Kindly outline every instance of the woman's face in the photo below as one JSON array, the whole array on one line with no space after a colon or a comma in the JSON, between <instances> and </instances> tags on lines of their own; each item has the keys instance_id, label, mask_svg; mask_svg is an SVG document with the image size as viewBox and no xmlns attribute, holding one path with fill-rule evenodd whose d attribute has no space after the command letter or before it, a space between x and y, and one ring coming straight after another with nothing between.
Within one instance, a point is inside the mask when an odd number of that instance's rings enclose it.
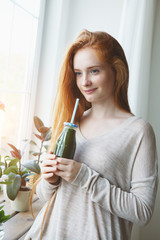
<instances>
[{"instance_id":1,"label":"woman's face","mask_svg":"<svg viewBox=\"0 0 160 240\"><path fill-rule=\"evenodd\" d=\"M86 47L81 49L77 51L74 57L73 62L74 71L76 76L76 82L79 89L84 96L87 101L91 103L104 102L109 100L110 101L114 101L114 90L115 74L108 63L104 62L103 60L98 57L97 51L90 47Z\"/></svg>"}]
</instances>

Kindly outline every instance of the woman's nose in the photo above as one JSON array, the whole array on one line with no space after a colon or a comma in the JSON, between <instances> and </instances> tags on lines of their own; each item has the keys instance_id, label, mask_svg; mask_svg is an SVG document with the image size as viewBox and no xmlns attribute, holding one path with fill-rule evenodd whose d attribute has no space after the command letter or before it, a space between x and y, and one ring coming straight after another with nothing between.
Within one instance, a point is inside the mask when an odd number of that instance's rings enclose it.
<instances>
[{"instance_id":1,"label":"woman's nose","mask_svg":"<svg viewBox=\"0 0 160 240\"><path fill-rule=\"evenodd\" d=\"M82 82L82 86L90 86L91 84L91 80L90 80L88 75L86 74L84 74L83 77Z\"/></svg>"}]
</instances>

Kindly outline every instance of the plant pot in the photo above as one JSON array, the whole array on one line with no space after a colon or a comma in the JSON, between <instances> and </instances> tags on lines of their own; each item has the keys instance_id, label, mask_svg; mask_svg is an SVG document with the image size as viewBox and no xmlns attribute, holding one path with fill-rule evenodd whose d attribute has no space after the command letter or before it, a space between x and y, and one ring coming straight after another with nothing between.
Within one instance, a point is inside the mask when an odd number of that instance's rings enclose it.
<instances>
[{"instance_id":1,"label":"plant pot","mask_svg":"<svg viewBox=\"0 0 160 240\"><path fill-rule=\"evenodd\" d=\"M19 212L24 211L29 211L30 207L30 200L31 188L26 187L22 188L21 187L21 191L20 189L15 200L14 201L10 200L11 204L11 208L15 211Z\"/></svg>"},{"instance_id":2,"label":"plant pot","mask_svg":"<svg viewBox=\"0 0 160 240\"><path fill-rule=\"evenodd\" d=\"M3 192L4 200L7 202L11 201L10 200L7 195L7 185L3 184Z\"/></svg>"}]
</instances>

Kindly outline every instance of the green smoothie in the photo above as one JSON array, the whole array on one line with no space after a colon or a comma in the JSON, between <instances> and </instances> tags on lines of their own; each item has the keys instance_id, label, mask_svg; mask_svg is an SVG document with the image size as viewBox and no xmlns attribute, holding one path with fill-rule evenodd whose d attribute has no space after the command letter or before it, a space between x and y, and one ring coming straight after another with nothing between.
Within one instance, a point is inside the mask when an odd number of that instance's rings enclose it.
<instances>
[{"instance_id":1,"label":"green smoothie","mask_svg":"<svg viewBox=\"0 0 160 240\"><path fill-rule=\"evenodd\" d=\"M56 143L54 150L54 154L58 157L68 158L69 159L73 159L76 147L76 136L75 138L76 129L78 126L72 123L69 123L65 122L64 124L64 128L57 140Z\"/></svg>"}]
</instances>

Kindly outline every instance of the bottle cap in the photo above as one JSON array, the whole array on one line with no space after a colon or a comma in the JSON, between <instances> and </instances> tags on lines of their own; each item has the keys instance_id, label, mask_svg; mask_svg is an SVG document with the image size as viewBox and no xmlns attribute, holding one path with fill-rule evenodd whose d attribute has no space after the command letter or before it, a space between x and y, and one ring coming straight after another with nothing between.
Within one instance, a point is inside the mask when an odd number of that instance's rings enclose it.
<instances>
[{"instance_id":1,"label":"bottle cap","mask_svg":"<svg viewBox=\"0 0 160 240\"><path fill-rule=\"evenodd\" d=\"M66 126L78 128L78 125L72 123L66 122L64 122L65 127Z\"/></svg>"}]
</instances>

